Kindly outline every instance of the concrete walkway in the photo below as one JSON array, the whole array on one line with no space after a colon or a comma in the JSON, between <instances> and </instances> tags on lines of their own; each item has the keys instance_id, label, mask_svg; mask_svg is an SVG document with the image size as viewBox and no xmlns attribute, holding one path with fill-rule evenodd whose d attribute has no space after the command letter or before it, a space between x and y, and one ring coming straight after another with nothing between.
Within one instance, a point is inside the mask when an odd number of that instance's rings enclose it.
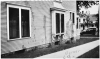
<instances>
[{"instance_id":1,"label":"concrete walkway","mask_svg":"<svg viewBox=\"0 0 100 59\"><path fill-rule=\"evenodd\" d=\"M91 50L92 49L93 49L98 46L99 46L99 40L98 40L91 42L77 46L67 49L57 52L46 55L39 57L37 58L76 58L81 55Z\"/></svg>"}]
</instances>

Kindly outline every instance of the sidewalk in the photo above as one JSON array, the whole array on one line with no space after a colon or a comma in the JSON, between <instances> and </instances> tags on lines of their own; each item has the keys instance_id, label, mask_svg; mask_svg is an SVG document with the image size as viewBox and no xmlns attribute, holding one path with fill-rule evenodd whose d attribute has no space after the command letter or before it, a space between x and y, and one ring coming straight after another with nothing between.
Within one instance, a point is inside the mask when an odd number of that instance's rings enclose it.
<instances>
[{"instance_id":1,"label":"sidewalk","mask_svg":"<svg viewBox=\"0 0 100 59\"><path fill-rule=\"evenodd\" d=\"M70 48L66 49L53 53L45 55L38 57L36 58L65 58L63 59L70 58L76 58L82 55L83 55L89 51L94 49L95 48L99 45L98 42L99 44L99 40L98 40L91 42L77 46ZM93 52L92 55L90 53L91 56L87 55L90 57L94 54ZM95 49L94 52L96 52L97 53ZM99 49L98 48L98 50L99 50ZM98 53L98 55L99 55L99 54Z\"/></svg>"},{"instance_id":2,"label":"sidewalk","mask_svg":"<svg viewBox=\"0 0 100 59\"><path fill-rule=\"evenodd\" d=\"M61 45L56 45L52 47L52 46L47 48L37 49L34 51L33 50L24 52L25 53L21 53L9 54L5 55L7 54L4 55L1 55L1 58L33 58L37 57L48 54L52 53L63 50L73 47L84 44L90 42L100 39L98 38L81 38L79 41L78 39L76 43L65 44Z\"/></svg>"},{"instance_id":3,"label":"sidewalk","mask_svg":"<svg viewBox=\"0 0 100 59\"><path fill-rule=\"evenodd\" d=\"M77 58L100 58L99 53L99 46L97 46L97 47L93 49L82 55Z\"/></svg>"}]
</instances>

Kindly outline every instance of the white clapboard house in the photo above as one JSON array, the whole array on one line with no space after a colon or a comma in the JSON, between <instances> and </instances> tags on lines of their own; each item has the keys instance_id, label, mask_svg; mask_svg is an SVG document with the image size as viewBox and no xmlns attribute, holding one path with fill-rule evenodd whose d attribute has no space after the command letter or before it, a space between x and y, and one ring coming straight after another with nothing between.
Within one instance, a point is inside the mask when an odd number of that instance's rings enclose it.
<instances>
[{"instance_id":1,"label":"white clapboard house","mask_svg":"<svg viewBox=\"0 0 100 59\"><path fill-rule=\"evenodd\" d=\"M79 20L76 20L76 0L70 1L64 0L43 0L39 1L41 0L37 0L33 1L2 1L1 4L1 54L4 54L17 51L34 47L46 47L53 44L54 45L58 43L56 42L63 43L64 43L68 41L73 39L73 41L75 41L80 38L80 32L78 27L76 27L80 24L78 24Z\"/></svg>"}]
</instances>

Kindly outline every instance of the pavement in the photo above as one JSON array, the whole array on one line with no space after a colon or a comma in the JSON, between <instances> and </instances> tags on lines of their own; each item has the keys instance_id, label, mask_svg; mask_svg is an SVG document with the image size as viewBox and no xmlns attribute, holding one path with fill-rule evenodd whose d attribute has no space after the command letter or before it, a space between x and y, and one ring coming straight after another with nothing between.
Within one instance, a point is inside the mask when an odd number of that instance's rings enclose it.
<instances>
[{"instance_id":1,"label":"pavement","mask_svg":"<svg viewBox=\"0 0 100 59\"><path fill-rule=\"evenodd\" d=\"M88 55L89 56L89 53L87 53L89 51L93 53L91 55L93 54L94 55L93 51L95 52L96 50L94 50L96 46L97 47L99 44L98 44L99 43L98 40L84 44L82 44L83 45L75 46L76 47L68 48L69 49L62 50L54 53L51 53L51 54L44 55L36 58L64 58L65 59L65 58L76 58L79 57L80 55L84 55L85 54L87 56ZM90 50L93 50L93 51L90 51ZM98 49L99 50L99 49ZM96 52L97 53L97 52ZM95 54L96 55L96 54ZM98 55L99 55L99 54ZM91 57L90 58L91 58Z\"/></svg>"},{"instance_id":2,"label":"pavement","mask_svg":"<svg viewBox=\"0 0 100 59\"><path fill-rule=\"evenodd\" d=\"M72 43L59 45L56 45L52 47L53 46L45 48L44 48L33 50L23 52L15 53L11 54L13 53L9 54L7 54L1 55L1 58L34 58L38 57L52 53L53 53L64 50L70 48L84 44L95 41L95 40L99 40L99 38L98 37L94 38L96 37L92 38L91 37L89 38L84 38L86 37L83 38L83 36L81 36L82 38L79 39L79 41L78 39L76 43ZM97 48L93 50L93 53L98 51L98 46ZM86 58L86 56L82 56L78 57L80 58L83 57L81 58ZM91 58L92 54L91 56L87 56ZM95 54L98 55L98 53ZM99 57L97 56L96 56L97 58ZM88 54L84 54L87 55L88 55ZM88 53L90 54L92 53ZM92 37L93 37L93 36L92 35Z\"/></svg>"},{"instance_id":3,"label":"pavement","mask_svg":"<svg viewBox=\"0 0 100 59\"><path fill-rule=\"evenodd\" d=\"M77 58L100 58L99 53L99 46L97 46L97 47L93 49L82 55Z\"/></svg>"}]
</instances>

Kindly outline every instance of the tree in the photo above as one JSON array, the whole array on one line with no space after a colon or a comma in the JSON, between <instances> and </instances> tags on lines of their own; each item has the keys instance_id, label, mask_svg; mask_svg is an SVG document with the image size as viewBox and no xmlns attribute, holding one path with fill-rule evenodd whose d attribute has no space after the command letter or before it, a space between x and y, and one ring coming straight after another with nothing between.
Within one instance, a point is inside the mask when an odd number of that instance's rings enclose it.
<instances>
[{"instance_id":1,"label":"tree","mask_svg":"<svg viewBox=\"0 0 100 59\"><path fill-rule=\"evenodd\" d=\"M77 15L79 15L81 17L86 17L86 21L88 22L83 25L87 26L85 25L89 26L90 22L89 19L90 21L89 15L82 13L80 13L80 11L83 6L88 9L89 8L94 5L99 5L99 0L97 1L86 1L80 0L82 1L77 0L76 4L77 2ZM99 24L98 26L99 22L99 18L98 19L96 24L97 28L99 28ZM96 15L98 18L99 16L99 14Z\"/></svg>"},{"instance_id":2,"label":"tree","mask_svg":"<svg viewBox=\"0 0 100 59\"><path fill-rule=\"evenodd\" d=\"M99 1L78 1L76 2L77 4L77 12L79 12L83 5L85 8L88 8L92 6L93 5L98 5L99 3Z\"/></svg>"}]
</instances>

